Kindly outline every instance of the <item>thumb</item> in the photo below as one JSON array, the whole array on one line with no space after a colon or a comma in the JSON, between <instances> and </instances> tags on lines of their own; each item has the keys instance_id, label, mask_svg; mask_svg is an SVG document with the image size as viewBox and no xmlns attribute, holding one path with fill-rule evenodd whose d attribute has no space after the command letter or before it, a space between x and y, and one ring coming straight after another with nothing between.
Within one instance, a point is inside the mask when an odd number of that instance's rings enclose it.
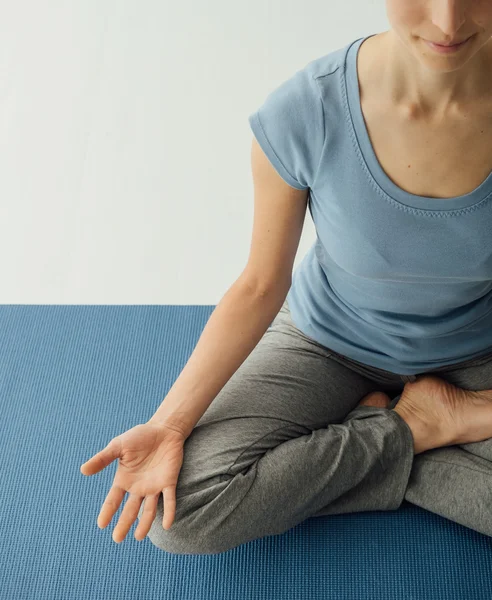
<instances>
[{"instance_id":1,"label":"thumb","mask_svg":"<svg viewBox=\"0 0 492 600\"><path fill-rule=\"evenodd\" d=\"M98 473L110 464L121 455L121 443L117 438L113 438L107 446L83 464L80 468L81 473L85 475L92 475Z\"/></svg>"}]
</instances>

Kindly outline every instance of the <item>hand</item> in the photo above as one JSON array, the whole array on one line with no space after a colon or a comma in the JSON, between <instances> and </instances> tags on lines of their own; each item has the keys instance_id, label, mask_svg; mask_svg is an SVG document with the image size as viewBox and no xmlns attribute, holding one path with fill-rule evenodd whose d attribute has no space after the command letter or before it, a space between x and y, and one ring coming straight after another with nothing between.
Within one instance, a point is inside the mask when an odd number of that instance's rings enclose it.
<instances>
[{"instance_id":1,"label":"hand","mask_svg":"<svg viewBox=\"0 0 492 600\"><path fill-rule=\"evenodd\" d=\"M136 426L111 440L105 448L96 454L80 467L81 474L92 475L99 472L119 457L119 462L112 486L103 504L97 520L98 525L102 530L108 525L120 506L127 491L130 495L113 532L113 540L118 544L124 539L138 515L142 501L145 501L143 514L135 531L135 537L139 542L146 537L155 518L159 494L163 494L164 505L163 528L168 529L174 520L176 505L176 488L178 477L183 461L183 447L186 436L171 424L147 422Z\"/></svg>"}]
</instances>

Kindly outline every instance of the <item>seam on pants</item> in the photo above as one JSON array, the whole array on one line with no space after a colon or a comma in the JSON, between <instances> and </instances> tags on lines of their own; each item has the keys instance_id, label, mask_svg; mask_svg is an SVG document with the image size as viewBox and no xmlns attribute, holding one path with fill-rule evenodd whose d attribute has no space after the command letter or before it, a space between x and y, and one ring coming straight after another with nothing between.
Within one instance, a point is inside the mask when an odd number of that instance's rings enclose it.
<instances>
[{"instance_id":1,"label":"seam on pants","mask_svg":"<svg viewBox=\"0 0 492 600\"><path fill-rule=\"evenodd\" d=\"M230 471L242 456L246 452L260 441L273 433L275 433L282 430L292 426L293 422L289 422L289 425L280 427L267 433L253 442L246 448L241 452L232 464L228 469L223 475L224 478L230 475ZM304 427L303 425L299 425L298 423L293 423L298 426Z\"/></svg>"},{"instance_id":2,"label":"seam on pants","mask_svg":"<svg viewBox=\"0 0 492 600\"><path fill-rule=\"evenodd\" d=\"M489 476L492 477L492 473L479 469L462 465L461 464L448 461L444 460L438 460L425 457L424 456L425 453L422 453L422 460L429 461L427 462L441 463L450 465L454 467L458 467L469 470L478 472Z\"/></svg>"},{"instance_id":3,"label":"seam on pants","mask_svg":"<svg viewBox=\"0 0 492 600\"><path fill-rule=\"evenodd\" d=\"M401 380L405 382L415 382L417 378L417 376L415 375L400 375Z\"/></svg>"}]
</instances>

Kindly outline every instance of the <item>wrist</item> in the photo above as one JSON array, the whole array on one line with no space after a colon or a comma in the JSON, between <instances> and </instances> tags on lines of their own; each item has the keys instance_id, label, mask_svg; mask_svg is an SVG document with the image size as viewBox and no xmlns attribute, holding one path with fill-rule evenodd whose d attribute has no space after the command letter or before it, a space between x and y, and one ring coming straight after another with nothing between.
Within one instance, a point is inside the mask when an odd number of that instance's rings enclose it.
<instances>
[{"instance_id":1,"label":"wrist","mask_svg":"<svg viewBox=\"0 0 492 600\"><path fill-rule=\"evenodd\" d=\"M164 416L156 413L148 421L149 423L160 426L165 428L170 429L180 434L186 439L190 434L193 429L179 414L173 414Z\"/></svg>"}]
</instances>

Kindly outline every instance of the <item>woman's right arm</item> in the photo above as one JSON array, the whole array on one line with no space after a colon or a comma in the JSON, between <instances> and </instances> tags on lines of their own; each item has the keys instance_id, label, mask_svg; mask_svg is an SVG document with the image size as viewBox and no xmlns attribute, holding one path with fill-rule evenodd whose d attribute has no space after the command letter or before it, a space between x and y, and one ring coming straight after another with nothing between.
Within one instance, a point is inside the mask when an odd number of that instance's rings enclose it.
<instances>
[{"instance_id":1,"label":"woman's right arm","mask_svg":"<svg viewBox=\"0 0 492 600\"><path fill-rule=\"evenodd\" d=\"M283 302L281 294L261 294L246 283L239 278L225 294L210 316L194 350L181 373L167 394L164 400L149 422L165 422L168 426L173 425L187 437L212 401L255 347L280 309Z\"/></svg>"},{"instance_id":2,"label":"woman's right arm","mask_svg":"<svg viewBox=\"0 0 492 600\"><path fill-rule=\"evenodd\" d=\"M255 200L253 234L248 263L242 274L226 293L212 313L189 360L157 410L149 422L165 422L167 426L174 426L188 436L198 421L216 396L256 346L279 311L290 289L293 264L301 236L307 205L308 190L299 190L288 185L272 166L254 137L251 156Z\"/></svg>"}]
</instances>

